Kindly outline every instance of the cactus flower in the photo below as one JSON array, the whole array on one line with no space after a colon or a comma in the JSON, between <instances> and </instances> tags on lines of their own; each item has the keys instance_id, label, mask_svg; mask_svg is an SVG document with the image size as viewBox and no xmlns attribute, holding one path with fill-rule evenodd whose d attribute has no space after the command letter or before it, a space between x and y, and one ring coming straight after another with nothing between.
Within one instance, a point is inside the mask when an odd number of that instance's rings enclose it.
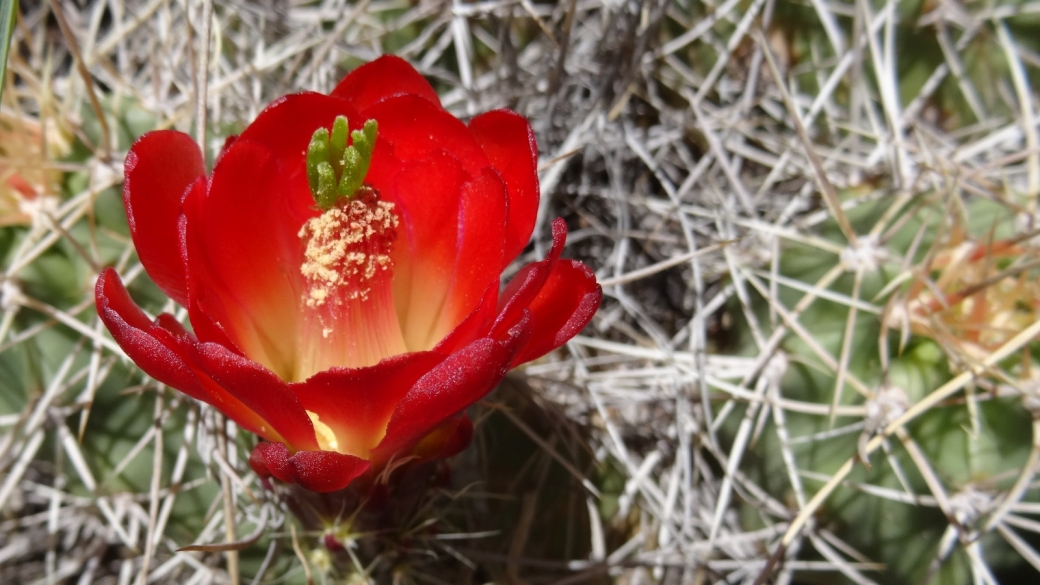
<instances>
[{"instance_id":1,"label":"cactus flower","mask_svg":"<svg viewBox=\"0 0 1040 585\"><path fill-rule=\"evenodd\" d=\"M468 445L473 430L464 410L492 390L510 369L562 345L588 323L601 301L601 290L589 268L560 257L567 233L562 219L552 223L553 245L544 260L525 265L501 291L501 273L524 249L533 231L539 198L536 143L526 119L508 110L490 111L463 123L443 109L433 88L405 61L388 55L352 71L330 94L303 93L286 96L268 106L242 134L227 143L209 176L194 139L175 130L149 132L132 146L125 163L124 201L134 244L146 272L168 296L188 310L190 332L168 313L151 320L134 304L114 269L104 270L96 284L96 305L102 320L125 353L153 378L216 408L261 439L249 460L255 472L322 493L342 489L364 473L376 473L393 460L445 458Z\"/></svg>"}]
</instances>

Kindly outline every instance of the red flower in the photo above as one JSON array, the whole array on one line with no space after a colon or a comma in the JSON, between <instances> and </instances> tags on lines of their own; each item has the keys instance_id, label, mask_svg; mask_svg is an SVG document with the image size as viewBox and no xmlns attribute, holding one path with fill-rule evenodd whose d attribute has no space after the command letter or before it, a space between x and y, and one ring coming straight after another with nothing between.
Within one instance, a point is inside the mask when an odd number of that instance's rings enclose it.
<instances>
[{"instance_id":1,"label":"red flower","mask_svg":"<svg viewBox=\"0 0 1040 585\"><path fill-rule=\"evenodd\" d=\"M209 178L194 140L181 132L157 131L145 135L131 149L125 164L124 200L133 239L144 268L161 289L186 308L194 331L189 333L168 313L151 322L134 304L114 270L103 271L95 287L98 313L120 346L150 376L224 412L239 425L263 438L250 460L261 477L272 476L318 492L342 489L365 471L377 471L392 459L445 457L468 445L472 428L463 410L488 393L512 367L543 355L581 331L598 307L602 293L591 271L579 262L559 259L567 232L561 219L553 222L553 245L546 259L525 266L500 293L500 273L524 249L533 229L539 198L534 137L525 119L506 109L484 113L465 125L444 110L431 86L409 65L396 57L383 57L352 72L328 95L304 93L287 96L270 105L222 154ZM329 127L341 115L356 129L367 119L378 122L378 138L359 194L319 209L309 181L308 145L316 129Z\"/></svg>"}]
</instances>

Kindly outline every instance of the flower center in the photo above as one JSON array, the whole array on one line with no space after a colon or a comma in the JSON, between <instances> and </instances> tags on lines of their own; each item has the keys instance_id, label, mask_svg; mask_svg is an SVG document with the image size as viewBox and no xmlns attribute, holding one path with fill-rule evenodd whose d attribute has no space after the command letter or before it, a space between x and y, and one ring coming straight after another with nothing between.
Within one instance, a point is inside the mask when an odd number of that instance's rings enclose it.
<instances>
[{"instance_id":1,"label":"flower center","mask_svg":"<svg viewBox=\"0 0 1040 585\"><path fill-rule=\"evenodd\" d=\"M395 204L380 200L375 191L369 187L362 187L353 198L342 199L321 215L306 221L298 235L306 244L301 272L309 286L305 302L308 307L319 307L331 302L341 306L345 301L367 300L371 289L371 282L383 273L390 273L392 266L390 249L395 238L399 219L393 211Z\"/></svg>"},{"instance_id":2,"label":"flower center","mask_svg":"<svg viewBox=\"0 0 1040 585\"><path fill-rule=\"evenodd\" d=\"M342 198L322 214L307 221L298 232L304 249L300 270L304 284L300 299L304 330L298 346L296 380L304 380L315 373L335 367L365 367L378 363L381 359L407 351L398 322L393 297L393 266L391 250L396 239L399 222L393 203L380 200L377 191L364 185L351 198Z\"/></svg>"}]
</instances>

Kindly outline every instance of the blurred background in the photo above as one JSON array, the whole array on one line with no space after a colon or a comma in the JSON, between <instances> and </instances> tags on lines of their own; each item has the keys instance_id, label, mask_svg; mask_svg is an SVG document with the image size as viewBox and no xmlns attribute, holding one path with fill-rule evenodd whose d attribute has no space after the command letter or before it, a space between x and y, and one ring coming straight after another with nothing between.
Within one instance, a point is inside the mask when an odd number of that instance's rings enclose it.
<instances>
[{"instance_id":1,"label":"blurred background","mask_svg":"<svg viewBox=\"0 0 1040 585\"><path fill-rule=\"evenodd\" d=\"M322 1L87 0L0 3L0 29L11 37L0 130L0 583L287 583L952 584L1040 581L1040 363L1040 241L1040 107L1040 2L934 0L414 0ZM209 158L273 99L298 90L329 91L347 71L385 52L410 60L440 92L445 107L464 120L488 109L510 107L531 119L540 149L542 205L533 241L512 269L545 255L551 219L563 216L571 232L564 254L592 266L604 287L604 303L588 330L548 357L520 368L473 411L475 442L387 533L337 534L348 548L329 552L322 531L306 529L258 482L245 461L256 439L224 422L217 412L151 380L126 359L95 316L92 284L101 268L114 265L146 311L187 317L151 283L134 254L121 201L123 157L134 140L149 129L204 130Z\"/></svg>"}]
</instances>

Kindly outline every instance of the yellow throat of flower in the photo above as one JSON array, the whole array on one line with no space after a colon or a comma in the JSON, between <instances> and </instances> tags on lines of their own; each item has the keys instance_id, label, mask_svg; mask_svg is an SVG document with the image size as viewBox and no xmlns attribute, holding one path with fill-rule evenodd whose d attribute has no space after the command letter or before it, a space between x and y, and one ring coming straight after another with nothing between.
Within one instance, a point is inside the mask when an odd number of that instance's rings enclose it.
<instances>
[{"instance_id":1,"label":"yellow throat of flower","mask_svg":"<svg viewBox=\"0 0 1040 585\"><path fill-rule=\"evenodd\" d=\"M372 282L380 273L389 271L392 267L390 251L399 221L392 203L379 200L378 196L371 188L363 187L354 198L342 200L319 216L308 220L299 231L299 237L305 242L304 261L300 269L308 285L305 302L308 307L319 307L327 303L341 303L358 299L367 301Z\"/></svg>"},{"instance_id":2,"label":"yellow throat of flower","mask_svg":"<svg viewBox=\"0 0 1040 585\"><path fill-rule=\"evenodd\" d=\"M321 421L318 414L310 411L305 411L311 421L314 428L317 442L320 449L327 451L339 451L338 441L334 432L329 426Z\"/></svg>"},{"instance_id":3,"label":"yellow throat of flower","mask_svg":"<svg viewBox=\"0 0 1040 585\"><path fill-rule=\"evenodd\" d=\"M393 289L392 249L397 236L399 220L393 203L381 200L378 191L365 181L375 146L377 123L373 120L366 121L362 129L349 132L346 118L340 116L334 121L331 132L323 127L315 131L306 154L308 177L313 198L321 214L308 220L299 231L302 255L299 268L303 286L300 295L300 316L294 367L290 376L293 381L302 381L315 374L335 367L354 368L372 366L384 358L407 351L398 322ZM341 429L336 429L340 435L339 450L356 448L343 439Z\"/></svg>"}]
</instances>

